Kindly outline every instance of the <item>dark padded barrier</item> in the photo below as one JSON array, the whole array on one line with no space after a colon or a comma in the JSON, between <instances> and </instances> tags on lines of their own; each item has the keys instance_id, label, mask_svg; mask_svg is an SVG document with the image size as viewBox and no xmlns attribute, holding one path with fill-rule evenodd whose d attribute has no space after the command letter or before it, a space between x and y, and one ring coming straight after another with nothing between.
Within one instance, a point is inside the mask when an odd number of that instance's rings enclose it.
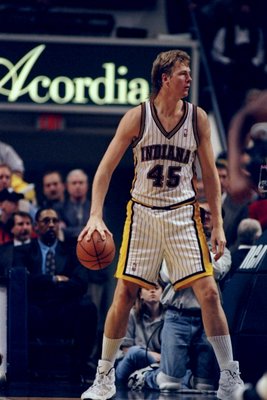
<instances>
[{"instance_id":1,"label":"dark padded barrier","mask_svg":"<svg viewBox=\"0 0 267 400\"><path fill-rule=\"evenodd\" d=\"M264 233L256 244L250 251L243 262L237 270L230 281L226 285L223 291L223 306L227 317L232 338L235 358L239 360L242 376L245 381L255 383L267 369L267 232Z\"/></svg>"},{"instance_id":2,"label":"dark padded barrier","mask_svg":"<svg viewBox=\"0 0 267 400\"><path fill-rule=\"evenodd\" d=\"M8 380L15 380L24 379L27 375L28 358L27 337L27 297L25 297L27 280L26 271L24 267L18 267L10 269L9 273L8 286L8 327L7 332L8 336L7 373Z\"/></svg>"}]
</instances>

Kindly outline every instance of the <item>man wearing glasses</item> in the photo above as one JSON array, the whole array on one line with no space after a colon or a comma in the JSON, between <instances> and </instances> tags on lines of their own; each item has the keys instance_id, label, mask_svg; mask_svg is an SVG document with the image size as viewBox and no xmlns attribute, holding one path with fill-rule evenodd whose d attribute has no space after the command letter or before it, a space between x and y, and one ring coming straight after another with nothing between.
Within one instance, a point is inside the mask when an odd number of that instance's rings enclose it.
<instances>
[{"instance_id":1,"label":"man wearing glasses","mask_svg":"<svg viewBox=\"0 0 267 400\"><path fill-rule=\"evenodd\" d=\"M42 208L37 211L35 219L35 229L38 237L32 240L27 249L25 260L28 273L28 298L29 302L28 317L29 339L33 341L39 340L72 338L74 342L74 354L73 373L79 378L86 373L86 362L90 355L95 339L97 323L97 314L96 307L86 295L88 280L87 270L78 263L74 250L58 239L59 229L59 218L56 211L49 208Z\"/></svg>"}]
</instances>

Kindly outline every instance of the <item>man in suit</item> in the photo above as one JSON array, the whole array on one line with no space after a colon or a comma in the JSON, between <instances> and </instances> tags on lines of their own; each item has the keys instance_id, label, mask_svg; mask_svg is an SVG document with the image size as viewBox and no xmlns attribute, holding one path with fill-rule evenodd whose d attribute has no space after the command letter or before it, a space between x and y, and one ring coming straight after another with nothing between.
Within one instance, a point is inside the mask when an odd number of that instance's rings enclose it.
<instances>
[{"instance_id":1,"label":"man in suit","mask_svg":"<svg viewBox=\"0 0 267 400\"><path fill-rule=\"evenodd\" d=\"M50 207L58 211L62 209L65 199L65 186L62 174L57 170L49 170L51 171L46 171L43 175L42 181L43 185L43 197L41 203L42 207Z\"/></svg>"},{"instance_id":2,"label":"man in suit","mask_svg":"<svg viewBox=\"0 0 267 400\"><path fill-rule=\"evenodd\" d=\"M59 219L57 212L50 208L42 208L37 211L35 221L35 228L38 238L32 240L28 247L27 254L25 259L28 272L29 332L30 338L64 338L69 337L74 338L75 354L75 361L73 368L76 373L83 374L86 368L86 364L94 344L97 326L97 313L96 306L86 294L88 283L88 274L86 269L79 264L73 249L65 246L64 242L58 241Z\"/></svg>"},{"instance_id":3,"label":"man in suit","mask_svg":"<svg viewBox=\"0 0 267 400\"><path fill-rule=\"evenodd\" d=\"M255 219L249 218L245 218L239 223L237 231L238 233L237 243L236 247L231 251L232 264L229 272L222 283L222 289L228 283L236 271L240 266L245 258L252 247L261 236L262 234L262 229L259 221Z\"/></svg>"},{"instance_id":4,"label":"man in suit","mask_svg":"<svg viewBox=\"0 0 267 400\"><path fill-rule=\"evenodd\" d=\"M23 264L24 246L21 245L30 243L31 239L34 235L33 228L33 222L32 218L30 214L24 211L16 211L11 215L9 222L9 226L10 232L13 237L13 240L6 243L0 245L0 276L7 276L9 269L13 267L19 266Z\"/></svg>"}]
</instances>

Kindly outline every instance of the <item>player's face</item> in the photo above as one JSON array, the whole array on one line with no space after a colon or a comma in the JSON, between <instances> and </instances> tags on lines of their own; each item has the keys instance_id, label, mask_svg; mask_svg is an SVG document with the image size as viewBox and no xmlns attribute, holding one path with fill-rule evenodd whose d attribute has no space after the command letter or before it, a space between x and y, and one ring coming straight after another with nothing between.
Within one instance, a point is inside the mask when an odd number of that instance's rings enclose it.
<instances>
[{"instance_id":1,"label":"player's face","mask_svg":"<svg viewBox=\"0 0 267 400\"><path fill-rule=\"evenodd\" d=\"M192 80L190 67L184 64L177 61L174 67L171 75L167 79L170 90L178 96L176 97L182 98L188 96L189 91L191 83Z\"/></svg>"}]
</instances>

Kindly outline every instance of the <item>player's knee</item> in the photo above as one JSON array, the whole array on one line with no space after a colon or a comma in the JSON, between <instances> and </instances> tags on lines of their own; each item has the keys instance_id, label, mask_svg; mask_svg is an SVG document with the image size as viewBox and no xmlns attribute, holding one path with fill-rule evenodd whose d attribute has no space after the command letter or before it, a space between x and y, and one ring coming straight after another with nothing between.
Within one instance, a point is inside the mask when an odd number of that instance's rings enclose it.
<instances>
[{"instance_id":1,"label":"player's knee","mask_svg":"<svg viewBox=\"0 0 267 400\"><path fill-rule=\"evenodd\" d=\"M201 280L201 282L196 282L196 283L193 287L196 296L201 306L201 307L206 306L214 306L220 302L220 297L216 283L209 279L204 279L206 280Z\"/></svg>"},{"instance_id":2,"label":"player's knee","mask_svg":"<svg viewBox=\"0 0 267 400\"><path fill-rule=\"evenodd\" d=\"M137 295L138 288L134 285L125 284L125 282L119 282L115 292L114 300L113 301L113 305L117 305L117 307L122 307L128 309L130 309L133 305L136 299Z\"/></svg>"},{"instance_id":3,"label":"player's knee","mask_svg":"<svg viewBox=\"0 0 267 400\"><path fill-rule=\"evenodd\" d=\"M220 298L219 293L216 287L210 286L206 288L202 291L199 302L200 301L202 304L202 305L209 306L213 306L220 303Z\"/></svg>"}]
</instances>

